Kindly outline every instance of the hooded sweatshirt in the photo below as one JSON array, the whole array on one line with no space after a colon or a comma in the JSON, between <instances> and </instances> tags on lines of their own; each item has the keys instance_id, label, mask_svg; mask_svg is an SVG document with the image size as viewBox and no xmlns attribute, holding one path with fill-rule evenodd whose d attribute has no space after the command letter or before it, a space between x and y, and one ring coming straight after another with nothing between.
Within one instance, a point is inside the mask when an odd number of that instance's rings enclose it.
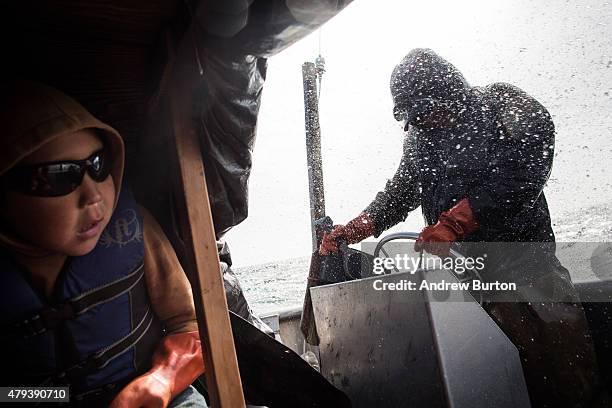
<instances>
[{"instance_id":1,"label":"hooded sweatshirt","mask_svg":"<svg viewBox=\"0 0 612 408\"><path fill-rule=\"evenodd\" d=\"M23 159L59 136L86 129L94 129L104 137L104 141L110 148L114 158L111 172L116 189L114 209L117 203L123 179L124 159L124 144L118 132L110 126L98 120L81 105L73 99L54 88L29 81L16 81L0 86L0 122L5 130L0 136L0 177L16 165ZM150 301L157 316L165 325L169 333L198 330L191 288L173 249L158 223L144 208L139 208L143 217L144 261L145 277ZM0 245L14 255L18 255L23 259L35 258L39 260L53 255L46 249L25 241L16 235L4 224L0 224ZM53 286L54 282L48 282Z\"/></svg>"}]
</instances>

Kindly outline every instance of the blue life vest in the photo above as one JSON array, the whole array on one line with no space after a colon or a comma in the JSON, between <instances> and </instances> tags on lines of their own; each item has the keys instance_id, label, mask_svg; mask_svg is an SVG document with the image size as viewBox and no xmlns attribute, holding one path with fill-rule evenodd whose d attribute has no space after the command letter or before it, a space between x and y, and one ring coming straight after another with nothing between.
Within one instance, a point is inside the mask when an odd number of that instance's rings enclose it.
<instances>
[{"instance_id":1,"label":"blue life vest","mask_svg":"<svg viewBox=\"0 0 612 408\"><path fill-rule=\"evenodd\" d=\"M68 259L58 278L52 301L48 301L31 283L28 273L19 266L6 251L0 252L0 320L2 331L0 338L0 355L5 356L0 364L1 386L69 384L72 400L125 383L149 368L151 357L162 333L161 326L152 309L148 298L143 265L144 258L143 223L131 194L124 189L111 219L94 249L86 255Z\"/></svg>"}]
</instances>

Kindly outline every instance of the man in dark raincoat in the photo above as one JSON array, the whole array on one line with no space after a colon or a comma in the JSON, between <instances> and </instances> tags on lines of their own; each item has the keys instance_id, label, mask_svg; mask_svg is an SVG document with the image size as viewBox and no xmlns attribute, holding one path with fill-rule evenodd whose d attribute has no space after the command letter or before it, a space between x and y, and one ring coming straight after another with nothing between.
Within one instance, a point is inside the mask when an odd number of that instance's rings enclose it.
<instances>
[{"instance_id":1,"label":"man in dark raincoat","mask_svg":"<svg viewBox=\"0 0 612 408\"><path fill-rule=\"evenodd\" d=\"M417 49L410 52L393 71L391 85L396 120L403 121L406 133L402 160L396 173L374 200L360 215L345 225L340 225L324 237L320 250L323 255L337 250L336 239L340 238L354 244L372 235L376 236L406 218L409 212L421 206L427 225L414 246L440 256L448 255L451 245L455 245L464 255L474 257L486 255L486 268L482 274L485 281L499 280L518 283L518 290L510 294L490 293L484 307L519 349L532 404L536 407L591 406L598 397L598 377L593 348L583 310L577 300L568 272L556 258L553 230L543 189L552 168L554 141L554 125L548 112L541 104L517 87L503 83L495 83L484 88L470 87L460 72L451 64L430 50Z\"/></svg>"}]
</instances>

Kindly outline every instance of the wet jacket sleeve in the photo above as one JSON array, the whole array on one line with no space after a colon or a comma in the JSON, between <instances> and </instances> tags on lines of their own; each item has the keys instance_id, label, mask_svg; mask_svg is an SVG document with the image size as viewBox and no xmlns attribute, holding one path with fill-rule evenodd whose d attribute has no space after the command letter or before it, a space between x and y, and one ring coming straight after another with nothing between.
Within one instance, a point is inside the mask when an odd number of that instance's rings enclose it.
<instances>
[{"instance_id":1,"label":"wet jacket sleeve","mask_svg":"<svg viewBox=\"0 0 612 408\"><path fill-rule=\"evenodd\" d=\"M168 334L198 330L191 287L186 276L170 243L158 223L146 209L139 206L139 210L143 217L144 229L144 261L145 275L149 297L154 311L166 327Z\"/></svg>"},{"instance_id":2,"label":"wet jacket sleeve","mask_svg":"<svg viewBox=\"0 0 612 408\"><path fill-rule=\"evenodd\" d=\"M374 236L377 237L384 231L402 221L408 216L409 212L417 208L420 204L420 196L417 178L418 173L416 161L415 162L416 149L414 135L408 133L404 141L402 159L396 172L392 178L388 180L383 190L378 193L373 201L368 205L364 211L371 217L374 222L376 231Z\"/></svg>"},{"instance_id":3,"label":"wet jacket sleeve","mask_svg":"<svg viewBox=\"0 0 612 408\"><path fill-rule=\"evenodd\" d=\"M469 194L470 205L481 225L503 225L524 210L533 207L540 196L551 171L554 152L554 124L548 111L537 101L518 88L508 84L494 84L488 88L498 114L497 125L500 130L499 137L491 154L489 169L486 179Z\"/></svg>"}]
</instances>

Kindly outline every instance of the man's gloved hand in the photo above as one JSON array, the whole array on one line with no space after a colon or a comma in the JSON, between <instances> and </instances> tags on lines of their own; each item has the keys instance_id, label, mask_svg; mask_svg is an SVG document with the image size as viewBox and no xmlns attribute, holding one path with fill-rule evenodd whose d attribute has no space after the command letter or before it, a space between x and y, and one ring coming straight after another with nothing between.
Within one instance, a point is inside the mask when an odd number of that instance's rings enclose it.
<instances>
[{"instance_id":1,"label":"man's gloved hand","mask_svg":"<svg viewBox=\"0 0 612 408\"><path fill-rule=\"evenodd\" d=\"M357 243L373 235L376 231L374 223L368 214L362 212L359 216L350 221L345 225L336 225L330 233L324 233L319 250L319 255L327 255L331 252L335 254L338 250L336 240L341 238L347 241L348 244L352 244Z\"/></svg>"},{"instance_id":2,"label":"man's gloved hand","mask_svg":"<svg viewBox=\"0 0 612 408\"><path fill-rule=\"evenodd\" d=\"M164 337L153 355L152 367L149 371L130 382L115 398L111 404L110 408L121 408L142 407L151 408L166 407L179 394L183 391L199 376L204 373L204 365L200 337L197 331L173 334Z\"/></svg>"},{"instance_id":3,"label":"man's gloved hand","mask_svg":"<svg viewBox=\"0 0 612 408\"><path fill-rule=\"evenodd\" d=\"M478 223L472 211L467 198L464 198L449 210L441 214L436 224L432 226L428 226L423 229L415 243L414 250L419 251L424 250L432 254L440 256L448 256L450 251L451 244L464 236L476 231L479 227Z\"/></svg>"}]
</instances>

